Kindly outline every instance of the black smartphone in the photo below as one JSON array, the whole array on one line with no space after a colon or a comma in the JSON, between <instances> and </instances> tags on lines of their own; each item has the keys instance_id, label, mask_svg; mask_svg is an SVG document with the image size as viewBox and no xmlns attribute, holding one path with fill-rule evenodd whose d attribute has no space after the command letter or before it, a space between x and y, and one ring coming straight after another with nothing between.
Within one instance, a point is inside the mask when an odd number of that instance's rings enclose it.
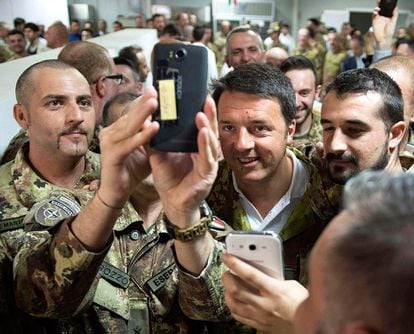
<instances>
[{"instance_id":1,"label":"black smartphone","mask_svg":"<svg viewBox=\"0 0 414 334\"><path fill-rule=\"evenodd\" d=\"M196 113L203 110L203 106L207 95L207 52L206 48L198 46L183 44L155 44L154 50L153 65L153 84L158 92L159 108L153 115L153 120L160 122L160 130L151 141L151 147L156 150L171 152L197 152L197 129L195 123L195 117Z\"/></svg>"},{"instance_id":2,"label":"black smartphone","mask_svg":"<svg viewBox=\"0 0 414 334\"><path fill-rule=\"evenodd\" d=\"M397 4L397 0L380 0L379 6L380 8L380 12L378 13L382 16L388 17L392 17L393 16L393 12Z\"/></svg>"}]
</instances>

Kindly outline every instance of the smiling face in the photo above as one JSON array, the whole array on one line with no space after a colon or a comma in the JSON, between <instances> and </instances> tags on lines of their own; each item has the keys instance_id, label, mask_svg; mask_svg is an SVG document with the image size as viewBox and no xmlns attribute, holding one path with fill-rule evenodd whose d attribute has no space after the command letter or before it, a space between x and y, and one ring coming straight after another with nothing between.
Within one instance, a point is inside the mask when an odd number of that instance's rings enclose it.
<instances>
[{"instance_id":1,"label":"smiling face","mask_svg":"<svg viewBox=\"0 0 414 334\"><path fill-rule=\"evenodd\" d=\"M230 66L235 68L243 64L254 63L264 63L264 51L261 45L261 42L258 36L252 31L248 31L244 32L236 32L231 35L227 42L227 47L228 53L226 56L226 60Z\"/></svg>"},{"instance_id":2,"label":"smiling face","mask_svg":"<svg viewBox=\"0 0 414 334\"><path fill-rule=\"evenodd\" d=\"M80 157L86 153L95 128L95 115L89 86L86 80L78 71L71 69L40 68L33 71L31 75L31 82L34 89L27 99L27 103L16 105L15 110L16 119L22 127L27 128L30 141L30 154L34 152L61 157Z\"/></svg>"},{"instance_id":3,"label":"smiling face","mask_svg":"<svg viewBox=\"0 0 414 334\"><path fill-rule=\"evenodd\" d=\"M286 145L292 141L295 125L294 121L287 126L281 111L280 104L274 100L268 99L245 93L226 91L221 95L218 105L218 115L220 140L224 158L229 164L235 175L239 187L253 183L265 184L275 179L282 165L282 161L288 159L286 155Z\"/></svg>"},{"instance_id":4,"label":"smiling face","mask_svg":"<svg viewBox=\"0 0 414 334\"><path fill-rule=\"evenodd\" d=\"M344 183L351 177L366 169L384 169L387 165L390 158L390 135L383 121L379 115L379 111L383 104L380 94L373 92L366 94L349 93L345 98L338 98L335 92L331 91L325 97L322 107L322 114L321 121L323 128L323 140L326 159L328 163L329 173L332 180L338 183Z\"/></svg>"},{"instance_id":5,"label":"smiling face","mask_svg":"<svg viewBox=\"0 0 414 334\"><path fill-rule=\"evenodd\" d=\"M295 117L298 126L305 122L311 116L314 100L317 95L316 86L316 79L314 74L312 70L308 69L304 69L296 70L297 69L286 72L285 74L290 80L294 90L295 90L296 104L296 112Z\"/></svg>"},{"instance_id":6,"label":"smiling face","mask_svg":"<svg viewBox=\"0 0 414 334\"><path fill-rule=\"evenodd\" d=\"M24 38L21 34L14 34L8 36L8 43L10 48L15 54L20 55L25 53L26 43L25 39Z\"/></svg>"}]
</instances>

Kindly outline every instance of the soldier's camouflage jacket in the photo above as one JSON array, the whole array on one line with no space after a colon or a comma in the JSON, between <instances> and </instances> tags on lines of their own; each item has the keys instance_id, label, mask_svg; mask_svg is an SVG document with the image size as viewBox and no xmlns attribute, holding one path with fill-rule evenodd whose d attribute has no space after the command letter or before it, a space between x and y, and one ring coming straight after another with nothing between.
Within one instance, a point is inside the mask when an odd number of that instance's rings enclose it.
<instances>
[{"instance_id":1,"label":"soldier's camouflage jacket","mask_svg":"<svg viewBox=\"0 0 414 334\"><path fill-rule=\"evenodd\" d=\"M322 72L324 59L326 51L321 44L317 43L315 43L315 44L306 48L297 47L293 50L292 55L295 56L301 55L309 59L313 64L315 69L316 75L316 80L317 84L321 84L322 82Z\"/></svg>"},{"instance_id":2,"label":"soldier's camouflage jacket","mask_svg":"<svg viewBox=\"0 0 414 334\"><path fill-rule=\"evenodd\" d=\"M309 182L303 195L296 205L280 233L283 243L285 274L286 279L296 279L305 285L307 284L306 261L308 254L319 235L339 209L342 187L331 182L325 172L318 169L296 149L289 148L299 159L306 163L310 174ZM247 231L251 230L248 218L239 200L237 192L234 188L230 167L223 160L220 165L218 176L211 192L207 200L214 214L226 221L233 229Z\"/></svg>"},{"instance_id":3,"label":"soldier's camouflage jacket","mask_svg":"<svg viewBox=\"0 0 414 334\"><path fill-rule=\"evenodd\" d=\"M47 197L50 193L59 189L36 175L24 159L24 150L22 149L16 154L16 159L0 167L0 281L1 285L0 298L0 328L7 333L40 333L44 321L34 320L24 315L16 309L13 291L13 279L12 264L17 252L19 241L24 235L23 222L30 208L41 199ZM91 269L92 281L105 255L91 254L81 247L79 247L79 242L72 249ZM99 157L88 152L85 173L79 182L79 187L86 185L99 176ZM89 286L80 285L72 292L81 295L89 290ZM41 290L52 288L52 286L42 286L33 296L35 302L37 292L42 294ZM63 223L61 229L67 229L67 225ZM58 257L53 257L49 261L55 261ZM46 264L46 253L45 258L41 260ZM24 285L21 292L26 291ZM44 236L48 232L41 232ZM63 310L66 304L62 304ZM41 309L44 305L38 305Z\"/></svg>"},{"instance_id":4,"label":"soldier's camouflage jacket","mask_svg":"<svg viewBox=\"0 0 414 334\"><path fill-rule=\"evenodd\" d=\"M299 150L304 155L308 158L312 157L316 143L321 142L322 140L322 126L320 120L320 113L313 111L312 114L312 122L311 127L308 133L304 135L300 136L294 136L292 146Z\"/></svg>"},{"instance_id":5,"label":"soldier's camouflage jacket","mask_svg":"<svg viewBox=\"0 0 414 334\"><path fill-rule=\"evenodd\" d=\"M296 279L306 286L308 282L306 265L309 254L318 237L332 217L337 213L340 203L341 187L331 182L325 173L317 169L296 148L288 148L301 160L307 164L310 175L306 191L296 205L284 226L279 234L283 241L285 279ZM211 192L207 200L214 214L226 221L233 229L247 231L251 230L248 218L240 202L238 194L234 188L231 170L225 161L221 161L218 176ZM250 328L235 321L208 324L210 332L218 334L243 333L257 333L254 329Z\"/></svg>"},{"instance_id":6,"label":"soldier's camouflage jacket","mask_svg":"<svg viewBox=\"0 0 414 334\"><path fill-rule=\"evenodd\" d=\"M218 279L222 273L223 267L218 265L221 248L220 244L216 243L206 268L199 277L195 277L178 268L174 260L172 241L166 232L165 226L161 216L151 230L145 231L139 217L131 207L124 208L123 214L116 222L113 241L107 254L87 254L80 243L72 234L69 227L72 218L50 220L49 211L54 212L54 216L72 211L76 212L76 205L83 206L93 197L93 192L84 189L52 191L46 201L39 201L26 216L24 222L27 229L31 230L19 244L18 253L15 259L16 293L19 306L32 315L51 318L63 318L48 324L49 333L200 333L204 326L203 322L190 320L187 316L199 320L221 320L227 318L228 314L222 298L223 291ZM24 173L29 186L23 192L27 193L39 183L47 183L28 170ZM98 280L93 277L99 269ZM92 287L86 292L84 286Z\"/></svg>"}]
</instances>

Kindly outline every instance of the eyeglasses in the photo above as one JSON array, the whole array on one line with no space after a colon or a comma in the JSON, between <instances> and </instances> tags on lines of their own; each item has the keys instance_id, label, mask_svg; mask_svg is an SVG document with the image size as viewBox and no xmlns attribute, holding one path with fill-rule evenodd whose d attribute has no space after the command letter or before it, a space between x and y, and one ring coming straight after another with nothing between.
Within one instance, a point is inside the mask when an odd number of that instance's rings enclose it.
<instances>
[{"instance_id":1,"label":"eyeglasses","mask_svg":"<svg viewBox=\"0 0 414 334\"><path fill-rule=\"evenodd\" d=\"M111 75L105 76L106 79L110 79L115 80L118 85L121 85L123 82L123 74L114 74L116 75Z\"/></svg>"}]
</instances>

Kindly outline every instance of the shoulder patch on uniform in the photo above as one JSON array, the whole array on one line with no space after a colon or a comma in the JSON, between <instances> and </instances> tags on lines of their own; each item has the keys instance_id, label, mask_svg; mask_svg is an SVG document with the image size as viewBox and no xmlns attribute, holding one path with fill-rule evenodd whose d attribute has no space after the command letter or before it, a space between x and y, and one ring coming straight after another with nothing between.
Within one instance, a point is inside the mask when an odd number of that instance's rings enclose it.
<instances>
[{"instance_id":1,"label":"shoulder patch on uniform","mask_svg":"<svg viewBox=\"0 0 414 334\"><path fill-rule=\"evenodd\" d=\"M176 267L175 263L173 263L167 267L160 272L156 274L148 280L146 284L150 287L153 292L155 293L163 287L167 282L173 273Z\"/></svg>"},{"instance_id":2,"label":"shoulder patch on uniform","mask_svg":"<svg viewBox=\"0 0 414 334\"><path fill-rule=\"evenodd\" d=\"M35 219L37 223L43 226L50 227L54 226L59 222L67 218L72 217L76 215L81 211L81 207L74 199L68 196L61 194L57 194L40 203L38 207L35 212Z\"/></svg>"},{"instance_id":3,"label":"shoulder patch on uniform","mask_svg":"<svg viewBox=\"0 0 414 334\"><path fill-rule=\"evenodd\" d=\"M23 223L25 216L21 216L19 217L7 219L0 221L0 233L6 232L7 231L14 230L18 229L23 228L24 224Z\"/></svg>"}]
</instances>

